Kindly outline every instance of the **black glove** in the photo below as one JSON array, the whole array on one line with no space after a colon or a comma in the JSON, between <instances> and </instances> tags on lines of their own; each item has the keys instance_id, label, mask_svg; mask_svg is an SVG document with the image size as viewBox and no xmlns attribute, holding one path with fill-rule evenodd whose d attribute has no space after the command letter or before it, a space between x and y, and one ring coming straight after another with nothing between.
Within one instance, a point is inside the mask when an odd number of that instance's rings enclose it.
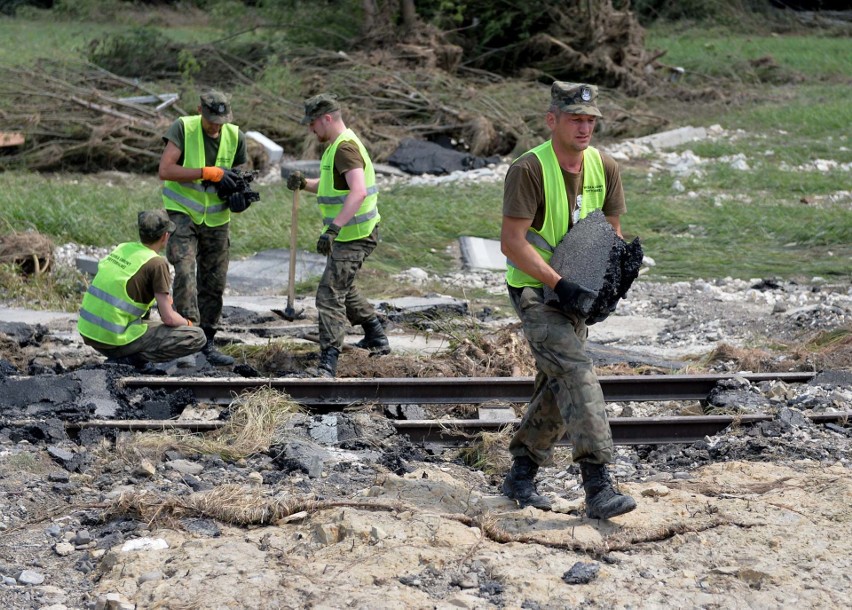
<instances>
[{"instance_id":1,"label":"black glove","mask_svg":"<svg viewBox=\"0 0 852 610\"><path fill-rule=\"evenodd\" d=\"M598 295L596 291L591 290L563 278L554 286L554 291L558 296L560 304L565 311L572 313L584 318L588 317Z\"/></svg>"},{"instance_id":2,"label":"black glove","mask_svg":"<svg viewBox=\"0 0 852 610\"><path fill-rule=\"evenodd\" d=\"M239 175L231 169L225 169L221 179L217 184L217 191L221 196L224 192L226 196L235 191L237 187L237 182L239 179Z\"/></svg>"},{"instance_id":3,"label":"black glove","mask_svg":"<svg viewBox=\"0 0 852 610\"><path fill-rule=\"evenodd\" d=\"M324 233L319 238L316 249L318 253L324 255L328 256L331 252L333 242L340 232L340 227L332 222L328 227Z\"/></svg>"},{"instance_id":4,"label":"black glove","mask_svg":"<svg viewBox=\"0 0 852 610\"><path fill-rule=\"evenodd\" d=\"M306 177L298 170L291 173L288 178L287 184L288 189L295 191L296 190L302 190L306 188Z\"/></svg>"},{"instance_id":5,"label":"black glove","mask_svg":"<svg viewBox=\"0 0 852 610\"><path fill-rule=\"evenodd\" d=\"M241 213L250 207L251 202L246 200L244 194L240 192L230 194L227 199L228 205L232 213Z\"/></svg>"}]
</instances>

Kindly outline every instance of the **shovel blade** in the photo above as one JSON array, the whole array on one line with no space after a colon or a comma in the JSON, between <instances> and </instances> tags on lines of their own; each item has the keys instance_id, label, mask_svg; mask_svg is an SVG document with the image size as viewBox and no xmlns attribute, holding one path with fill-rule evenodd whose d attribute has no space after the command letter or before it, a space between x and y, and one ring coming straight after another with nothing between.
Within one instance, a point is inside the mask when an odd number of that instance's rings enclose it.
<instances>
[{"instance_id":1,"label":"shovel blade","mask_svg":"<svg viewBox=\"0 0 852 610\"><path fill-rule=\"evenodd\" d=\"M299 319L303 319L305 316L304 310L300 310L296 311L293 307L288 305L284 310L278 309L271 309L272 312L282 318L288 321L294 321Z\"/></svg>"}]
</instances>

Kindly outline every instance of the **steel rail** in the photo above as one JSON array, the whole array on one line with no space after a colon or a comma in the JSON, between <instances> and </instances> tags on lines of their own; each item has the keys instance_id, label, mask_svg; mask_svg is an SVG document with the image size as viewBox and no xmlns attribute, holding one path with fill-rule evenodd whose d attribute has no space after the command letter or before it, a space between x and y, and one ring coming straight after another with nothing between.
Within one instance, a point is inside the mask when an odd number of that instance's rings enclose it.
<instances>
[{"instance_id":1,"label":"steel rail","mask_svg":"<svg viewBox=\"0 0 852 610\"><path fill-rule=\"evenodd\" d=\"M747 425L774 420L776 416L763 414L750 414L746 415L648 417L628 418L609 418L614 443L620 445L665 444L692 443L714 435L733 425ZM464 444L465 440L486 432L497 433L507 428L514 429L521 420L516 419L507 421L463 420L406 420L393 422L399 432L405 434L415 443ZM846 422L852 420L852 411L837 413L821 413L804 415L816 424ZM556 444L561 445L571 444L566 437Z\"/></svg>"},{"instance_id":2,"label":"steel rail","mask_svg":"<svg viewBox=\"0 0 852 610\"><path fill-rule=\"evenodd\" d=\"M775 419L774 415L760 414L743 415L651 417L647 418L609 418L614 442L619 445L631 445L692 443L714 435L733 425L749 425ZM392 421L398 432L409 437L412 442L462 446L471 442L483 433L495 433L516 428L520 420L516 419L504 421L442 419L438 420L398 420ZM147 420L91 420L64 423L69 433L89 428L108 428L124 430L151 431L186 430L196 432L217 430L227 425L227 421ZM845 412L805 414L814 424L847 423L852 420L852 411ZM41 424L38 420L0 420L0 425L14 427L28 427ZM571 444L564 437L558 444L563 445Z\"/></svg>"},{"instance_id":3,"label":"steel rail","mask_svg":"<svg viewBox=\"0 0 852 610\"><path fill-rule=\"evenodd\" d=\"M208 378L141 376L121 378L118 384L129 389L145 387L152 389L174 390L186 388L192 391L199 402L230 404L238 394L264 387L270 387L287 394L296 402L317 410L336 410L349 405L366 404L479 404L491 402L525 403L532 396L534 377L389 378L340 378L332 380L309 378ZM810 381L816 373L767 373L732 375L632 375L599 377L605 400L609 402L635 401L704 400L719 381L739 376L753 382L778 380L790 383L800 383Z\"/></svg>"}]
</instances>

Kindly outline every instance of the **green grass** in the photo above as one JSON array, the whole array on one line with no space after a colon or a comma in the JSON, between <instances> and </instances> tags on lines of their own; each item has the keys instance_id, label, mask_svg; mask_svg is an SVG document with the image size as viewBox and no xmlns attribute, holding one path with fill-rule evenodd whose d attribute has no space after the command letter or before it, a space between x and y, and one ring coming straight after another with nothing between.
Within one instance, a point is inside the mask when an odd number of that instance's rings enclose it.
<instances>
[{"instance_id":1,"label":"green grass","mask_svg":"<svg viewBox=\"0 0 852 610\"><path fill-rule=\"evenodd\" d=\"M751 34L735 33L718 28L691 27L686 29L670 25L661 24L649 29L646 36L646 47L664 49L668 52L661 60L667 64L685 67L688 81L702 83L700 76L720 77L737 82L752 82L760 80L764 74L749 62L770 56L778 66L782 75L799 77L814 80L848 79L852 65L848 38L836 36L803 35L760 33Z\"/></svg>"},{"instance_id":2,"label":"green grass","mask_svg":"<svg viewBox=\"0 0 852 610\"><path fill-rule=\"evenodd\" d=\"M643 174L627 171L623 177L625 190L629 195L629 214L621 221L626 234L640 235L645 253L657 261L652 276L673 279L711 278L728 276L742 278L769 277L809 278L815 276L849 279L852 262L852 211L845 207L828 204L813 206L800 203L797 196L780 202L747 187L751 172L716 170L715 174L727 176L727 188L715 188L715 180L685 180L685 186L699 195L693 198L671 190L673 179L667 175L650 181ZM720 192L729 198L719 197Z\"/></svg>"},{"instance_id":3,"label":"green grass","mask_svg":"<svg viewBox=\"0 0 852 610\"><path fill-rule=\"evenodd\" d=\"M658 263L647 277L661 279L774 276L788 278L831 277L848 279L852 265L852 210L848 195L831 204L828 197L850 189L850 172L839 168L826 172L790 169L813 164L817 158L852 163L852 145L848 134L852 113L849 85L852 81L848 38L729 34L720 29L657 27L648 30L648 47L669 49L663 61L688 69L682 88L718 87L725 95L708 103L680 102L665 96L647 96L648 110L673 119L670 126L722 124L727 137L684 145L705 160L700 177L680 178L686 192L672 189L676 177L663 172L647 178L646 160L622 164L629 212L622 222L626 234L640 236L647 254ZM386 278L414 265L436 275L457 269L454 247L460 235L499 238L502 204L502 184L456 184L438 187L398 186L381 191L380 200L382 244L365 266L363 279L371 296L389 296L405 290ZM106 247L134 238L137 211L162 206L156 175L131 175L112 172L99 175L43 174L16 171L0 173L0 234L13 230L36 229L51 236L58 245L69 241ZM38 56L75 55L89 37L115 31L127 25L86 24L63 21L0 19L0 35L8 42L0 48L0 61L29 61ZM289 247L292 193L280 184L258 187L262 200L232 221L231 236L233 257L246 256L263 249ZM302 194L299 213L298 249L313 251L321 225L314 195ZM279 91L296 87L287 68L282 66L265 74L263 85ZM214 28L180 24L169 36L214 36ZM749 61L771 54L778 67L767 73L749 66ZM746 172L733 169L721 158L744 154L751 169ZM75 283L62 282L63 291Z\"/></svg>"}]
</instances>

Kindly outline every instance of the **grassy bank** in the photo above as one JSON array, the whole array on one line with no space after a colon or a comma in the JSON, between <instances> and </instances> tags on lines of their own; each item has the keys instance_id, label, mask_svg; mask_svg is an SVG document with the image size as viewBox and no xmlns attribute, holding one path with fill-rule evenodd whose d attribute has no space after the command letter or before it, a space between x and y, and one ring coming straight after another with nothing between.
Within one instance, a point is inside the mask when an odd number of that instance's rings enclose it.
<instances>
[{"instance_id":1,"label":"grassy bank","mask_svg":"<svg viewBox=\"0 0 852 610\"><path fill-rule=\"evenodd\" d=\"M852 151L847 127L852 123L852 105L848 93L852 78L847 39L821 35L739 35L716 29L659 26L648 31L648 47L669 49L664 61L686 68L680 96L667 95L663 84L642 101L650 111L669 118L672 126L720 124L729 136L682 146L676 153L690 150L703 160L693 175L648 170L654 161L642 158L622 164L629 214L622 220L626 234L640 236L646 252L657 263L648 277L668 280L717 277L848 278L852 264L852 202L850 198ZM106 247L135 237L136 212L161 205L157 177L114 173L84 175L8 172L0 175L0 233L33 229L50 235L58 245L69 241ZM458 267L452 248L460 235L499 238L502 193L501 184L453 185L440 187L398 186L383 190L380 200L383 245L367 266L372 288L380 291L388 275L415 265L437 275ZM262 200L232 222L232 250L237 257L265 249L289 247L291 193L281 184L259 187ZM31 22L1 19L0 32L15 33L16 58L31 60L53 44L65 49L78 49L85 24L38 21L38 35L26 35ZM313 250L319 230L319 216L312 194L302 197L298 235L299 249ZM732 161L740 157L749 169L736 169ZM7 44L0 58L13 58Z\"/></svg>"}]
</instances>

